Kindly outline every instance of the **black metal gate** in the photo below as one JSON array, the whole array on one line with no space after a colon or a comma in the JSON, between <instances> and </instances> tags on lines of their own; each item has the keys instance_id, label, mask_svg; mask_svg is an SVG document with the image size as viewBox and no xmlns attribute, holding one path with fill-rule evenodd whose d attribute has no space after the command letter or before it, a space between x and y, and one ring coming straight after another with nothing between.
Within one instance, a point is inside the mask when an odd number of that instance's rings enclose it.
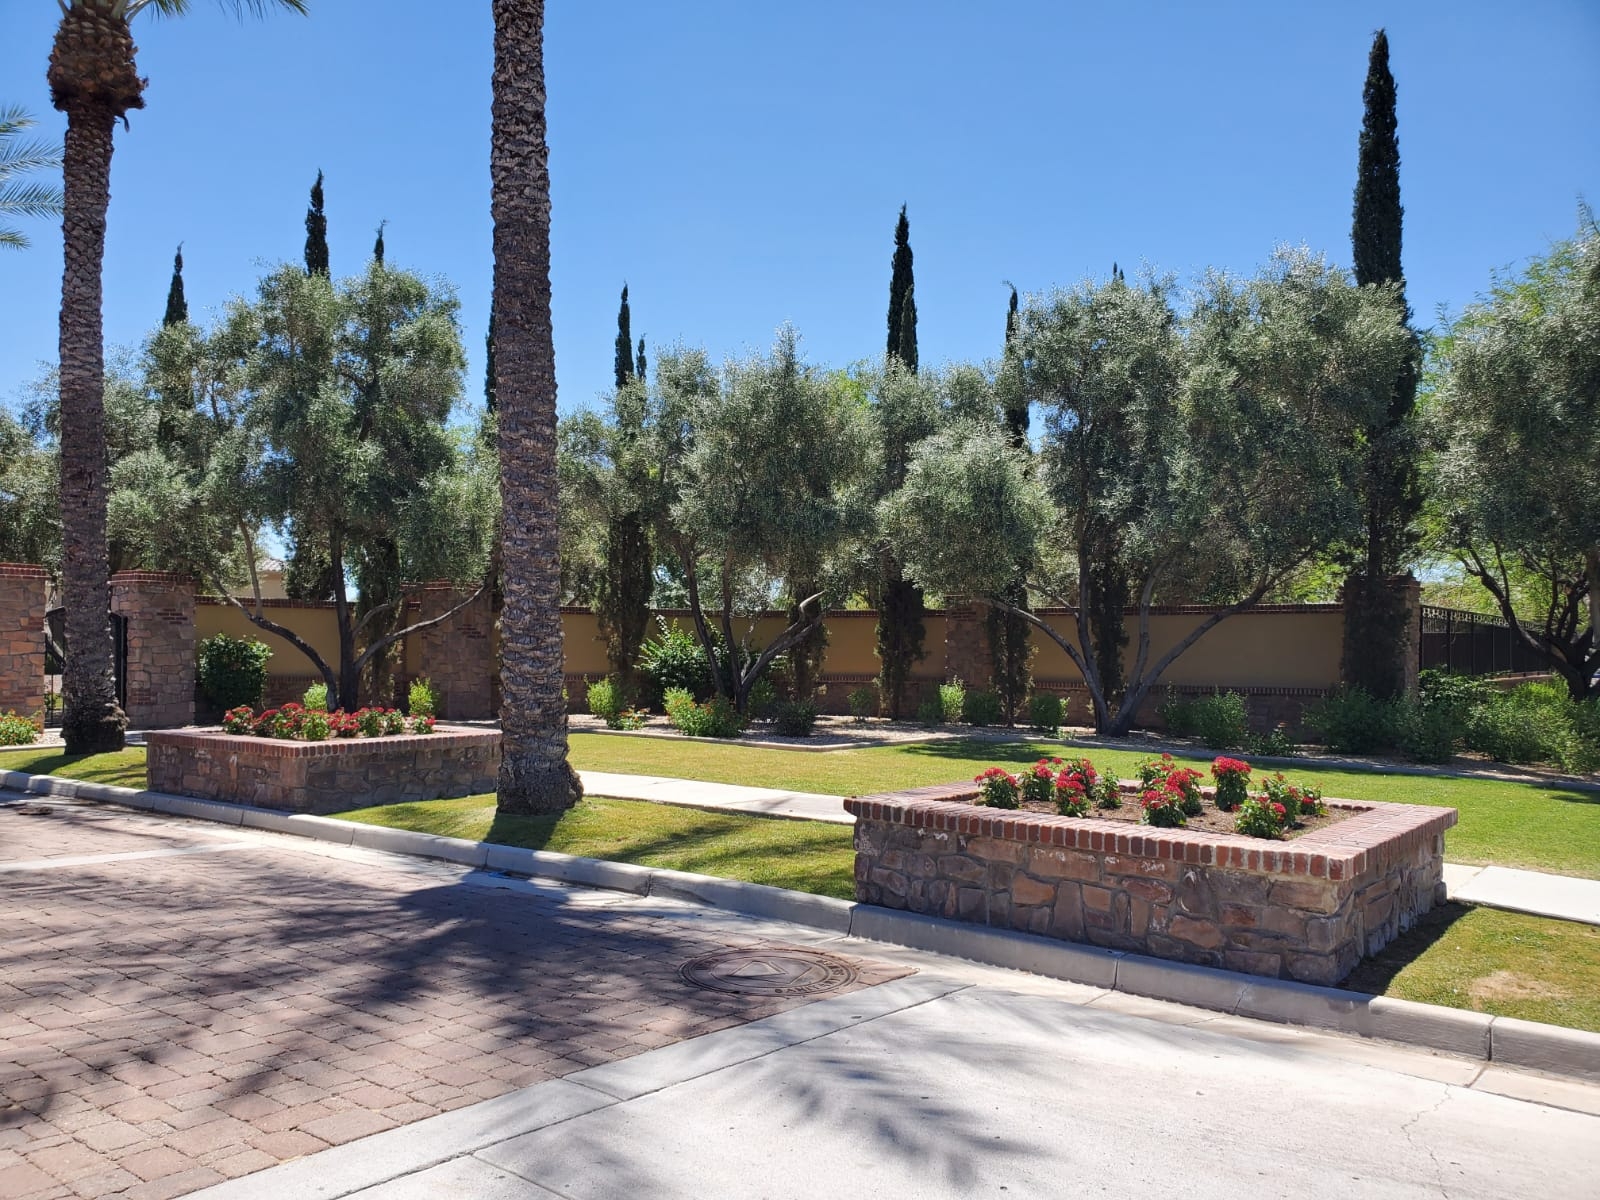
<instances>
[{"instance_id":1,"label":"black metal gate","mask_svg":"<svg viewBox=\"0 0 1600 1200\"><path fill-rule=\"evenodd\" d=\"M1468 611L1422 605L1419 647L1419 668L1438 669L1457 674L1478 676L1505 673L1541 672L1549 669L1549 663L1527 646L1503 618Z\"/></svg>"},{"instance_id":2,"label":"black metal gate","mask_svg":"<svg viewBox=\"0 0 1600 1200\"><path fill-rule=\"evenodd\" d=\"M44 634L46 666L44 671L48 677L63 673L66 651L65 608L55 608L46 613ZM125 712L127 705L128 618L113 612L107 614L112 628L114 643L114 678L117 703Z\"/></svg>"}]
</instances>

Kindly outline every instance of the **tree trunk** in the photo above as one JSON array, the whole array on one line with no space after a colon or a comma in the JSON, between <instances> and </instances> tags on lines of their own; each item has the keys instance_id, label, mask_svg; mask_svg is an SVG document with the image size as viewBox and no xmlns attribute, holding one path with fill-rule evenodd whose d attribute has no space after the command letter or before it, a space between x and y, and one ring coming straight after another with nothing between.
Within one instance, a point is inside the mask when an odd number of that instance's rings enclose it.
<instances>
[{"instance_id":1,"label":"tree trunk","mask_svg":"<svg viewBox=\"0 0 1600 1200\"><path fill-rule=\"evenodd\" d=\"M550 292L550 195L542 46L543 0L493 0L495 39L491 149L491 193L495 271L492 310L496 316L496 392L503 505L502 748L497 807L511 813L559 813L582 797L582 785L567 760L567 716L562 693L564 656L559 609L559 559L555 435L556 388Z\"/></svg>"},{"instance_id":2,"label":"tree trunk","mask_svg":"<svg viewBox=\"0 0 1600 1200\"><path fill-rule=\"evenodd\" d=\"M64 168L64 267L60 319L59 369L61 449L62 582L65 610L66 656L63 677L63 733L69 755L122 749L127 718L116 702L115 651L110 619L109 559L106 529L106 447L103 400L102 270L115 113L109 105L79 100L68 107Z\"/></svg>"}]
</instances>

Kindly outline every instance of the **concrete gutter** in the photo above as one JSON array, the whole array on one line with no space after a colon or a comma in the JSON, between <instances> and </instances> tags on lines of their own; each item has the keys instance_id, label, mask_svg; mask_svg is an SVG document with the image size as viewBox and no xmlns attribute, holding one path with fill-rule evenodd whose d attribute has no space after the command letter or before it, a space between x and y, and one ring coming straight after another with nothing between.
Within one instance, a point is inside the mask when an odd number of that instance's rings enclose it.
<instances>
[{"instance_id":1,"label":"concrete gutter","mask_svg":"<svg viewBox=\"0 0 1600 1200\"><path fill-rule=\"evenodd\" d=\"M1393 1041L1504 1065L1600 1082L1600 1034L1545 1024L1185 964L750 883L554 853L47 776L0 771L0 789L113 804L399 854L431 858L492 871L703 904L752 917L785 921L841 935L883 942L1061 980L1239 1016Z\"/></svg>"}]
</instances>

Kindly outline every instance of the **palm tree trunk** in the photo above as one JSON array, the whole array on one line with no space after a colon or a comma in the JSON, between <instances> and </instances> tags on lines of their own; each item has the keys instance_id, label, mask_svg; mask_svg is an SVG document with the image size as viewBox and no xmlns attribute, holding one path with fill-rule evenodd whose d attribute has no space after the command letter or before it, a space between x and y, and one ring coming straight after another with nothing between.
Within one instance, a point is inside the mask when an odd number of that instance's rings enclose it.
<instances>
[{"instance_id":1,"label":"palm tree trunk","mask_svg":"<svg viewBox=\"0 0 1600 1200\"><path fill-rule=\"evenodd\" d=\"M64 157L64 268L60 320L59 368L61 453L62 576L67 645L63 677L63 733L69 755L122 749L127 718L116 702L114 643L110 620L109 561L106 528L106 448L103 400L102 272L115 105L82 93L65 98L57 87L58 102L64 98L68 118ZM130 71L132 42L127 40Z\"/></svg>"},{"instance_id":2,"label":"palm tree trunk","mask_svg":"<svg viewBox=\"0 0 1600 1200\"><path fill-rule=\"evenodd\" d=\"M555 379L549 267L550 197L542 46L543 0L492 0L495 31L491 167L496 335L495 380L503 505L502 754L498 788L498 809L515 813L561 812L582 797L582 785L567 760L567 715L562 694L564 655L559 609L559 555L555 438Z\"/></svg>"}]
</instances>

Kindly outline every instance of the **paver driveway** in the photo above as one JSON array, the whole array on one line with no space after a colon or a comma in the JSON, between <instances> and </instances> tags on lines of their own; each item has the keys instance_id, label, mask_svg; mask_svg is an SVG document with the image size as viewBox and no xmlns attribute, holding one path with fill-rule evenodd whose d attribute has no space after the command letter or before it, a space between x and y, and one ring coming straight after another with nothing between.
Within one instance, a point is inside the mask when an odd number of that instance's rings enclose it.
<instances>
[{"instance_id":1,"label":"paver driveway","mask_svg":"<svg viewBox=\"0 0 1600 1200\"><path fill-rule=\"evenodd\" d=\"M684 960L723 946L762 943L630 910L631 896L488 878L464 869L66 802L0 797L0 1196L13 1200L82 1196L167 1197L586 1067L780 1012L806 1000L743 996L696 989L677 977ZM904 974L906 969L857 959L859 988Z\"/></svg>"}]
</instances>

